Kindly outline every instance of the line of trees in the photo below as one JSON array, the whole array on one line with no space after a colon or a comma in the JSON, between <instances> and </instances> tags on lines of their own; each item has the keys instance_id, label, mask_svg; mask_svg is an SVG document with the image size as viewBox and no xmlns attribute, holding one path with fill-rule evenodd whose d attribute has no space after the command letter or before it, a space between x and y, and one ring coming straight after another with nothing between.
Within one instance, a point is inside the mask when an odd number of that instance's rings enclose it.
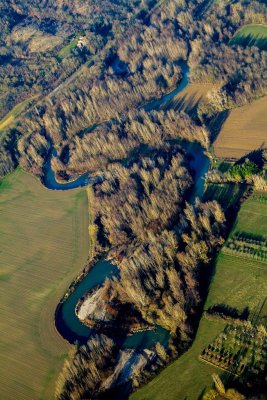
<instances>
[{"instance_id":1,"label":"line of trees","mask_svg":"<svg viewBox=\"0 0 267 400\"><path fill-rule=\"evenodd\" d=\"M74 400L90 398L95 398L100 386L110 367L114 365L116 352L117 348L113 340L104 335L92 335L86 344L82 346L74 348L70 352L67 360L65 361L63 369L59 376L56 386L56 398L59 400Z\"/></svg>"}]
</instances>

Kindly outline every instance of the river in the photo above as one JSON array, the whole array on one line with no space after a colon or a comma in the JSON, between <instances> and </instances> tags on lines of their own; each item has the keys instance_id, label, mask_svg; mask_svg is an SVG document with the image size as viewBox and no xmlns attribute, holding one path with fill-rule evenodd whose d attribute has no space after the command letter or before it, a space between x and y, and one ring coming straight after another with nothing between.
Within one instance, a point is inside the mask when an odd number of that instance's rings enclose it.
<instances>
[{"instance_id":1,"label":"river","mask_svg":"<svg viewBox=\"0 0 267 400\"><path fill-rule=\"evenodd\" d=\"M93 330L81 323L75 313L75 308L79 300L91 289L98 285L103 283L105 279L118 274L118 268L114 265L104 260L100 260L91 269L81 282L76 286L74 292L63 302L58 305L55 316L55 321L57 329L62 336L71 343L78 341L85 344ZM181 145L187 152L191 156L190 165L195 174L194 178L195 184L189 199L190 203L194 202L196 197L201 197L204 189L205 179L205 175L209 167L209 159L205 155L201 146L197 143L182 141ZM147 348L152 347L157 341L166 346L169 338L169 332L158 326L154 330L139 332L127 337L121 346L124 348ZM47 188L55 190L68 190L86 186L94 182L86 172L75 180L65 183L61 183L56 180L55 175L51 167L51 158L56 155L56 150L53 149L45 165L43 183ZM178 87L174 90L158 99L153 100L143 107L147 111L157 108L164 103L169 101L186 87L189 81L188 75L189 71L188 67L186 63L181 63L183 77Z\"/></svg>"},{"instance_id":2,"label":"river","mask_svg":"<svg viewBox=\"0 0 267 400\"><path fill-rule=\"evenodd\" d=\"M51 161L53 157L57 155L57 152L55 148L53 148L44 166L44 172L43 183L48 189L55 190L62 190L64 191L81 187L87 186L95 181L89 177L88 173L86 173L80 176L76 179L68 182L63 182L61 183L56 180L55 174L51 167Z\"/></svg>"},{"instance_id":3,"label":"river","mask_svg":"<svg viewBox=\"0 0 267 400\"><path fill-rule=\"evenodd\" d=\"M63 303L59 305L56 314L56 327L60 334L71 343L73 343L78 340L81 343L85 343L93 330L82 324L76 315L75 308L80 298L91 289L98 285L103 283L106 278L110 278L113 276L118 275L118 268L113 264L105 260L100 260L94 265L85 277L76 287L73 293ZM165 345L167 345L169 334L166 330L158 326L157 329L149 331L139 332L127 337L121 346L124 348L143 348L150 347L158 341Z\"/></svg>"}]
</instances>

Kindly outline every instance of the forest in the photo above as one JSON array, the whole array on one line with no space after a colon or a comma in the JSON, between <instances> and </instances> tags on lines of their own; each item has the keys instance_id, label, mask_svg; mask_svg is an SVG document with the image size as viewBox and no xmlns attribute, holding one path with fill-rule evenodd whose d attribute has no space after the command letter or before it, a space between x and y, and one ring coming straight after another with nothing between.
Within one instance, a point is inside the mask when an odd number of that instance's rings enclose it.
<instances>
[{"instance_id":1,"label":"forest","mask_svg":"<svg viewBox=\"0 0 267 400\"><path fill-rule=\"evenodd\" d=\"M0 46L1 118L23 100L30 99L26 107L0 135L0 176L4 176L18 166L36 176L43 182L47 163L51 158L51 167L58 182L70 181L85 173L96 179L90 204L93 219L90 223L90 241L95 258L107 257L118 266L119 273L86 295L82 302L97 301L98 308L91 309L79 319L98 329L84 345L77 344L65 362L57 383L56 396L58 400L93 398L104 398L120 383L128 362L133 366L134 373L130 374L132 390L187 350L194 338L208 289L212 262L225 241L229 227L221 206L214 200L203 202L200 198L192 199L196 184L197 168L192 166L192 156L183 143L199 143L204 154L209 154L218 127L213 128L225 113L267 94L266 51L255 46L244 47L230 41L242 25L267 23L267 6L263 2L243 0L209 2L204 0L123 1L118 4L108 0L102 2L66 0L40 3L11 0L10 5L0 2L0 10L5 16L1 21ZM199 103L195 117L171 109L149 108L152 100L158 99L176 89L184 77L183 64L189 67L188 78L191 83L214 83L214 87ZM112 326L123 325L122 334L127 335L137 325L153 328L158 326L169 332L169 344L165 347L158 342L152 350L133 352L123 349L119 340L105 332L106 321ZM222 174L217 170L208 173L209 182L243 182L265 190L266 182L260 168L252 160L244 159ZM77 42L81 36L86 44L79 49ZM105 310L105 316L101 318L100 308Z\"/></svg>"},{"instance_id":2,"label":"forest","mask_svg":"<svg viewBox=\"0 0 267 400\"><path fill-rule=\"evenodd\" d=\"M187 60L190 70L190 81L195 82L214 82L219 83L198 106L198 122L208 124L224 111L245 104L266 93L266 53L255 47L244 47L229 44L230 39L238 28L244 23L259 23L266 19L267 12L264 3L244 1L235 1L226 6L223 2L216 2L206 10L203 2L177 0L164 2L160 7L152 9L151 13L140 13L137 18L133 18L122 34L117 34L98 50L90 62L86 62L85 68L77 72L69 83L63 84L55 91L47 94L36 106L32 105L25 115L18 119L14 126L18 137L23 136L18 147L22 148L22 165L25 165L25 155L33 159L32 163L42 163L47 155L46 151L41 151L45 139L51 144L62 149L71 145L70 154L74 153L79 145L74 142L79 138L79 143L88 142L88 133L96 124L105 129L104 121L118 121L133 110L141 108L153 98L158 97L174 88L181 79L180 60ZM12 153L14 132L7 131L5 141L1 145L1 158L5 158L6 148ZM13 150L12 161L8 164L10 169L20 161ZM108 23L108 16L101 14L101 18ZM56 9L60 20L62 8ZM4 68L9 67L10 63L3 63ZM76 21L84 20L80 14ZM118 13L121 24L124 19ZM71 65L69 57L66 62ZM68 156L63 163L67 164ZM18 11L22 12L23 6Z\"/></svg>"}]
</instances>

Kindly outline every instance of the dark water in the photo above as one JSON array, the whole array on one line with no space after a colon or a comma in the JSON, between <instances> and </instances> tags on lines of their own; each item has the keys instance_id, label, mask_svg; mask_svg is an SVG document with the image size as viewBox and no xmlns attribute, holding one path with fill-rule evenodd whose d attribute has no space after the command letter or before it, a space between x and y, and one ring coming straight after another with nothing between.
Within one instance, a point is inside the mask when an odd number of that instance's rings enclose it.
<instances>
[{"instance_id":1,"label":"dark water","mask_svg":"<svg viewBox=\"0 0 267 400\"><path fill-rule=\"evenodd\" d=\"M52 157L57 155L57 153L55 149L53 149L44 167L44 174L43 183L48 189L57 190L68 190L80 187L84 187L93 182L93 180L89 177L88 173L86 173L82 175L75 180L65 183L59 183L55 178L55 174L51 167L51 161Z\"/></svg>"},{"instance_id":2,"label":"dark water","mask_svg":"<svg viewBox=\"0 0 267 400\"><path fill-rule=\"evenodd\" d=\"M192 160L190 160L190 165L193 170L194 174L194 180L195 184L189 199L189 200L192 205L197 197L201 199L203 195L204 191L205 183L205 176L209 169L210 161L208 157L204 154L203 149L200 144L193 142L183 142L182 147L188 152L191 157L192 155Z\"/></svg>"},{"instance_id":3,"label":"dark water","mask_svg":"<svg viewBox=\"0 0 267 400\"><path fill-rule=\"evenodd\" d=\"M61 335L70 342L73 343L77 340L82 343L86 342L92 332L92 330L81 323L75 314L75 308L79 300L91 289L104 282L106 277L111 277L118 274L118 268L109 262L102 260L94 265L86 276L77 286L74 291L63 304L59 306L56 315L56 326ZM198 143L182 142L182 147L188 152L191 157L190 164L195 172L195 185L190 196L189 202L194 203L196 197L201 198L204 190L205 179L204 178L209 166L209 159L204 155L202 147ZM166 347L169 337L169 332L158 326L155 330L136 333L127 337L123 344L124 348L151 348L157 341Z\"/></svg>"},{"instance_id":4,"label":"dark water","mask_svg":"<svg viewBox=\"0 0 267 400\"><path fill-rule=\"evenodd\" d=\"M62 183L58 182L55 178L55 174L51 167L51 161L52 157L57 155L56 149L53 149L44 167L44 172L43 183L48 189L57 190L68 190L80 187L86 186L95 182L95 179L90 178L87 172L74 180L66 183ZM164 103L170 100L180 92L187 86L189 82L189 78L188 76L189 72L189 68L186 62L181 62L180 66L181 66L183 77L178 87L171 92L163 96L159 99L155 99L144 106L144 109L147 111L157 108ZM81 135L85 133L91 132L98 124L94 124L93 126L86 129L80 133Z\"/></svg>"},{"instance_id":5,"label":"dark water","mask_svg":"<svg viewBox=\"0 0 267 400\"><path fill-rule=\"evenodd\" d=\"M172 91L162 96L161 98L153 100L147 104L143 107L146 111L148 111L159 108L161 105L171 100L187 86L189 82L189 68L186 62L181 62L180 64L183 76L181 81L179 85Z\"/></svg>"},{"instance_id":6,"label":"dark water","mask_svg":"<svg viewBox=\"0 0 267 400\"><path fill-rule=\"evenodd\" d=\"M75 313L75 308L80 298L84 296L88 291L98 285L103 283L106 279L118 274L118 267L104 260L101 260L92 267L90 271L80 283L76 287L74 291L65 302L60 305L56 313L56 326L61 335L70 342L73 343L77 340L80 342L86 342L92 331L92 330L81 323Z\"/></svg>"},{"instance_id":7,"label":"dark water","mask_svg":"<svg viewBox=\"0 0 267 400\"><path fill-rule=\"evenodd\" d=\"M76 286L75 290L64 303L59 305L55 317L56 326L61 335L70 342L73 343L78 340L81 343L86 342L92 332L92 330L81 323L75 314L75 308L79 300L91 289L105 281L106 277L111 277L118 274L118 268L109 262L102 260L95 264L95 265L80 283ZM182 141L181 145L191 157L190 164L195 173L194 179L195 185L190 196L189 202L193 203L196 197L201 198L204 190L205 179L205 175L209 167L209 159L204 155L202 147L199 144ZM169 338L169 332L161 327L158 326L152 331L139 332L127 337L123 344L123 348L151 348L157 341L166 346ZM56 181L54 173L51 168L51 160L52 156L57 154L54 149L50 157L45 166L45 174L43 183L50 189L59 190L67 190L88 185L93 182L86 173L77 179L71 182L61 184ZM175 90L159 99L154 100L145 106L146 111L156 108L165 102L170 100L187 86L189 69L186 63L182 63L183 78L180 84Z\"/></svg>"},{"instance_id":8,"label":"dark water","mask_svg":"<svg viewBox=\"0 0 267 400\"><path fill-rule=\"evenodd\" d=\"M56 327L60 334L71 343L78 341L81 343L85 343L94 330L92 330L81 323L75 313L75 308L80 298L91 289L104 282L107 277L118 276L118 268L113 264L105 260L101 260L92 267L90 271L80 283L76 286L75 290L64 303L60 304L56 313ZM155 330L136 333L132 336L128 336L121 347L128 348L144 348L151 347L158 341L165 345L167 345L169 337L169 332L159 326Z\"/></svg>"}]
</instances>

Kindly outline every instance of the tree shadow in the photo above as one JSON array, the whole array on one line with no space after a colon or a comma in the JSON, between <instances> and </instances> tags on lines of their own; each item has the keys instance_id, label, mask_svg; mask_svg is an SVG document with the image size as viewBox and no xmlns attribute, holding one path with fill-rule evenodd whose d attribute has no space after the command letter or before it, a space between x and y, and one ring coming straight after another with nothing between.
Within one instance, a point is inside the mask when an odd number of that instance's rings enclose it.
<instances>
[{"instance_id":1,"label":"tree shadow","mask_svg":"<svg viewBox=\"0 0 267 400\"><path fill-rule=\"evenodd\" d=\"M206 390L206 385L204 388L200 393L197 398L197 400L202 400Z\"/></svg>"},{"instance_id":2,"label":"tree shadow","mask_svg":"<svg viewBox=\"0 0 267 400\"><path fill-rule=\"evenodd\" d=\"M246 34L242 34L242 32L241 31L238 35L238 32L235 38L234 36L230 43L234 45L239 45L243 47L250 47L254 46L259 48L261 50L267 50L267 37L259 33L257 34L251 34L253 33Z\"/></svg>"},{"instance_id":3,"label":"tree shadow","mask_svg":"<svg viewBox=\"0 0 267 400\"><path fill-rule=\"evenodd\" d=\"M211 137L211 143L214 143L219 135L230 113L230 110L226 110L222 112L221 112L218 114L209 122L208 127L210 131Z\"/></svg>"},{"instance_id":4,"label":"tree shadow","mask_svg":"<svg viewBox=\"0 0 267 400\"><path fill-rule=\"evenodd\" d=\"M266 146L265 142L262 142L261 146L257 149L253 150L250 152L246 154L238 160L236 164L242 164L244 163L246 159L248 159L258 165L261 170L264 165L263 152L266 148Z\"/></svg>"},{"instance_id":5,"label":"tree shadow","mask_svg":"<svg viewBox=\"0 0 267 400\"><path fill-rule=\"evenodd\" d=\"M236 319L247 320L250 314L250 311L248 307L246 307L241 311L235 308L223 303L219 304L216 304L209 308L207 311L212 314L218 314L226 317L230 317Z\"/></svg>"}]
</instances>

